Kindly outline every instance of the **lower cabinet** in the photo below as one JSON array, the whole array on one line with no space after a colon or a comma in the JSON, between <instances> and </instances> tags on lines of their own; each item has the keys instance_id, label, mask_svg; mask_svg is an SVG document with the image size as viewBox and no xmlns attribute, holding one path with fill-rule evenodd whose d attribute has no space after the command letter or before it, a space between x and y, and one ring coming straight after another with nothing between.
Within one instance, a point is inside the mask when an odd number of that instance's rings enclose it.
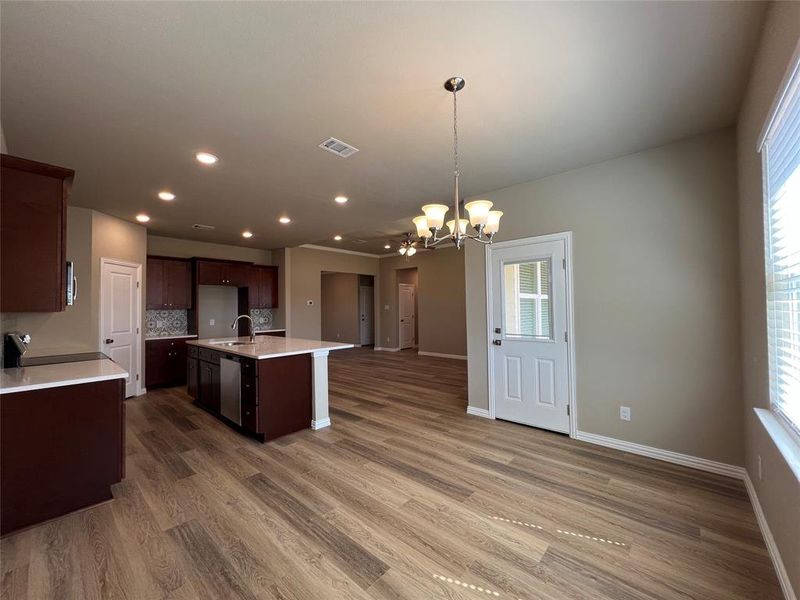
<instances>
[{"instance_id":1,"label":"lower cabinet","mask_svg":"<svg viewBox=\"0 0 800 600\"><path fill-rule=\"evenodd\" d=\"M145 345L145 385L149 388L172 385L182 385L187 383L187 373L186 369L187 347L185 339L168 339L164 340L146 340Z\"/></svg>"},{"instance_id":2,"label":"lower cabinet","mask_svg":"<svg viewBox=\"0 0 800 600\"><path fill-rule=\"evenodd\" d=\"M216 413L220 413L220 367L218 361L216 364L202 360L198 360L198 382L197 401L206 408Z\"/></svg>"},{"instance_id":3,"label":"lower cabinet","mask_svg":"<svg viewBox=\"0 0 800 600\"><path fill-rule=\"evenodd\" d=\"M266 441L309 427L311 423L312 383L311 356L307 354L258 360L244 357L239 359L240 373L240 394L241 426L234 425L221 415L221 385L220 360L225 353L201 347L190 346L186 371L189 378L188 389L197 404L232 426L262 441ZM195 383L191 380L196 377Z\"/></svg>"}]
</instances>

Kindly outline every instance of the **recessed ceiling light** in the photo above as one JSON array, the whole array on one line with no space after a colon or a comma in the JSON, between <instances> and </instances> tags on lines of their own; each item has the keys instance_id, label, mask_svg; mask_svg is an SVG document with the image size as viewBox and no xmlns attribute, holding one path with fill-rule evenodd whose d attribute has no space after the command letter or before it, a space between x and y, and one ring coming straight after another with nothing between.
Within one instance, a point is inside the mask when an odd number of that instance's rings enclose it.
<instances>
[{"instance_id":1,"label":"recessed ceiling light","mask_svg":"<svg viewBox=\"0 0 800 600\"><path fill-rule=\"evenodd\" d=\"M334 238L335 241L340 241L342 240L342 236L341 235L338 235L334 236Z\"/></svg>"},{"instance_id":2,"label":"recessed ceiling light","mask_svg":"<svg viewBox=\"0 0 800 600\"><path fill-rule=\"evenodd\" d=\"M218 157L212 154L205 152L197 152L196 155L196 159L201 163L207 165L211 165L215 164L219 161Z\"/></svg>"},{"instance_id":3,"label":"recessed ceiling light","mask_svg":"<svg viewBox=\"0 0 800 600\"><path fill-rule=\"evenodd\" d=\"M292 221L291 220L289 217L284 216L279 218L279 222L283 224L288 224Z\"/></svg>"},{"instance_id":4,"label":"recessed ceiling light","mask_svg":"<svg viewBox=\"0 0 800 600\"><path fill-rule=\"evenodd\" d=\"M253 237L253 233L250 231L247 230L243 232L242 235L245 238L249 238Z\"/></svg>"},{"instance_id":5,"label":"recessed ceiling light","mask_svg":"<svg viewBox=\"0 0 800 600\"><path fill-rule=\"evenodd\" d=\"M384 247L384 249L391 249L391 245L387 243Z\"/></svg>"},{"instance_id":6,"label":"recessed ceiling light","mask_svg":"<svg viewBox=\"0 0 800 600\"><path fill-rule=\"evenodd\" d=\"M168 191L161 191L157 194L159 198L165 201L170 201L174 200L176 196L172 193Z\"/></svg>"},{"instance_id":7,"label":"recessed ceiling light","mask_svg":"<svg viewBox=\"0 0 800 600\"><path fill-rule=\"evenodd\" d=\"M336 203L341 204L345 204L348 202L349 198L345 196L338 196L334 199Z\"/></svg>"},{"instance_id":8,"label":"recessed ceiling light","mask_svg":"<svg viewBox=\"0 0 800 600\"><path fill-rule=\"evenodd\" d=\"M146 223L150 220L149 216L143 213L136 215L136 220L142 223Z\"/></svg>"}]
</instances>

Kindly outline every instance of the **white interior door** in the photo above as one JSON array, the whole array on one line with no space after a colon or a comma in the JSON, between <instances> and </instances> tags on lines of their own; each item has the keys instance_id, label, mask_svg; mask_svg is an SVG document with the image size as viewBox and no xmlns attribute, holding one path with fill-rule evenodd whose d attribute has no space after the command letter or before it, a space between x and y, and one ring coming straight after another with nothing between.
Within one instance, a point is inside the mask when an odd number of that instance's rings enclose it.
<instances>
[{"instance_id":1,"label":"white interior door","mask_svg":"<svg viewBox=\"0 0 800 600\"><path fill-rule=\"evenodd\" d=\"M374 288L369 286L360 286L359 291L360 331L360 341L361 345L369 345L374 344Z\"/></svg>"},{"instance_id":2,"label":"white interior door","mask_svg":"<svg viewBox=\"0 0 800 600\"><path fill-rule=\"evenodd\" d=\"M411 348L415 345L415 322L416 318L415 309L415 286L411 284L399 284L399 321L400 349Z\"/></svg>"},{"instance_id":3,"label":"white interior door","mask_svg":"<svg viewBox=\"0 0 800 600\"><path fill-rule=\"evenodd\" d=\"M125 396L130 397L137 393L137 380L140 358L138 325L139 299L139 290L138 286L140 266L136 265L121 264L103 260L101 272L101 350L129 373L126 383Z\"/></svg>"},{"instance_id":4,"label":"white interior door","mask_svg":"<svg viewBox=\"0 0 800 600\"><path fill-rule=\"evenodd\" d=\"M566 241L559 239L490 249L492 306L491 327L493 334L493 391L496 417L516 422L565 433L569 433L569 374L567 328Z\"/></svg>"}]
</instances>

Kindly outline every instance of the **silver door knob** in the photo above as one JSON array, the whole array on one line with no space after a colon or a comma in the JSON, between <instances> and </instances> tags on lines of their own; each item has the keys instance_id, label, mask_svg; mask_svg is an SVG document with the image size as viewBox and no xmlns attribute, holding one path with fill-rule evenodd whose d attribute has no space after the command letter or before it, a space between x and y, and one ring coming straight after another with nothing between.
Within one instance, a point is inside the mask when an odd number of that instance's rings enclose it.
<instances>
[{"instance_id":1,"label":"silver door knob","mask_svg":"<svg viewBox=\"0 0 800 600\"><path fill-rule=\"evenodd\" d=\"M110 344L114 342L114 339L110 338L107 338L103 341L107 344Z\"/></svg>"},{"instance_id":2,"label":"silver door knob","mask_svg":"<svg viewBox=\"0 0 800 600\"><path fill-rule=\"evenodd\" d=\"M500 346L502 345L502 340L496 339L498 340L493 340L493 345Z\"/></svg>"}]
</instances>

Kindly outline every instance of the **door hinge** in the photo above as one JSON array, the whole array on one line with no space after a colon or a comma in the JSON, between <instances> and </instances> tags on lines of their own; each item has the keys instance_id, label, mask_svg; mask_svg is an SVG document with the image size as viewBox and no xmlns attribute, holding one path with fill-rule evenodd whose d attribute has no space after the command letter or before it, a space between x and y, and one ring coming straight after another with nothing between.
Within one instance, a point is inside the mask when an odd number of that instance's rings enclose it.
<instances>
[{"instance_id":1,"label":"door hinge","mask_svg":"<svg viewBox=\"0 0 800 600\"><path fill-rule=\"evenodd\" d=\"M563 258L562 261L562 266L565 271L566 269L566 258Z\"/></svg>"},{"instance_id":2,"label":"door hinge","mask_svg":"<svg viewBox=\"0 0 800 600\"><path fill-rule=\"evenodd\" d=\"M138 335L140 331L138 327L136 328L136 332Z\"/></svg>"},{"instance_id":3,"label":"door hinge","mask_svg":"<svg viewBox=\"0 0 800 600\"><path fill-rule=\"evenodd\" d=\"M137 372L136 377L137 382L139 379L139 375Z\"/></svg>"},{"instance_id":4,"label":"door hinge","mask_svg":"<svg viewBox=\"0 0 800 600\"><path fill-rule=\"evenodd\" d=\"M566 408L567 408L567 413L569 417L570 414L570 405L568 404Z\"/></svg>"},{"instance_id":5,"label":"door hinge","mask_svg":"<svg viewBox=\"0 0 800 600\"><path fill-rule=\"evenodd\" d=\"M141 287L140 286L140 282L138 280L136 283L137 288Z\"/></svg>"},{"instance_id":6,"label":"door hinge","mask_svg":"<svg viewBox=\"0 0 800 600\"><path fill-rule=\"evenodd\" d=\"M567 342L568 342L568 333L566 330L564 333L564 341Z\"/></svg>"}]
</instances>

